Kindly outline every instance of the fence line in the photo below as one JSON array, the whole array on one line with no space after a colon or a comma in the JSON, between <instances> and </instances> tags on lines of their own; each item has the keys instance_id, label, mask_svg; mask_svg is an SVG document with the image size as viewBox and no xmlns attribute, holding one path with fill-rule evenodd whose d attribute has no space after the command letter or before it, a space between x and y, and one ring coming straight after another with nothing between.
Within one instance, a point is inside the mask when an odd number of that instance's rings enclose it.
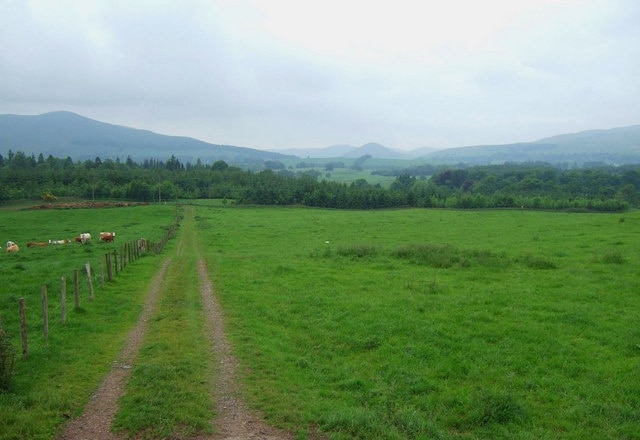
<instances>
[{"instance_id":1,"label":"fence line","mask_svg":"<svg viewBox=\"0 0 640 440\"><path fill-rule=\"evenodd\" d=\"M162 252L167 242L175 236L178 223L170 227L158 242L154 242L144 239L133 240L105 254L105 262L101 262L101 287L105 286L104 266L106 262L107 281L112 282L114 278L114 271L116 276L129 264L149 253L158 254ZM28 356L28 342L25 298L18 298L23 359ZM43 332L45 340L48 339L49 329L47 288L46 284L41 286L41 299L43 323ZM66 306L66 278L61 276L61 323L65 324L67 319ZM90 301L94 302L95 296L90 263L86 262L84 267L87 278ZM79 270L74 268L74 300L76 309L80 308Z\"/></svg>"}]
</instances>

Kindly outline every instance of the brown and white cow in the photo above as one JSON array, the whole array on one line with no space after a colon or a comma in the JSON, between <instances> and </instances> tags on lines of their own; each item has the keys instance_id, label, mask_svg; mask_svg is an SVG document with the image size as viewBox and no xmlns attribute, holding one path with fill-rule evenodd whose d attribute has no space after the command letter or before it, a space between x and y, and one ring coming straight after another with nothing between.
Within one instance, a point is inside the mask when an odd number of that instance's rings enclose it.
<instances>
[{"instance_id":1,"label":"brown and white cow","mask_svg":"<svg viewBox=\"0 0 640 440\"><path fill-rule=\"evenodd\" d=\"M19 251L19 247L16 243L12 241L8 241L7 243L6 250L7 253L13 252L17 252Z\"/></svg>"},{"instance_id":2,"label":"brown and white cow","mask_svg":"<svg viewBox=\"0 0 640 440\"><path fill-rule=\"evenodd\" d=\"M79 236L75 237L74 236L74 241L80 243L84 244L90 241L91 239L91 234L89 233L81 233Z\"/></svg>"},{"instance_id":3,"label":"brown and white cow","mask_svg":"<svg viewBox=\"0 0 640 440\"><path fill-rule=\"evenodd\" d=\"M100 241L109 242L113 242L115 238L116 233L114 232L100 232L99 235L99 239Z\"/></svg>"}]
</instances>

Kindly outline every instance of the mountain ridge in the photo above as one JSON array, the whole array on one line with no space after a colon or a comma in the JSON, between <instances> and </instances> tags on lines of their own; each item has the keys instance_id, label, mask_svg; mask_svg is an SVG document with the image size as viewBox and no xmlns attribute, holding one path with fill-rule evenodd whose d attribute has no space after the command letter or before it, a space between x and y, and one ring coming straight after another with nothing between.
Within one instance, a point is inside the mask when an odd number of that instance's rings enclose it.
<instances>
[{"instance_id":1,"label":"mountain ridge","mask_svg":"<svg viewBox=\"0 0 640 440\"><path fill-rule=\"evenodd\" d=\"M180 160L193 162L198 159L206 163L221 160L240 166L259 167L264 161L306 157L327 158L357 158L367 155L383 159L400 159L445 164L497 164L507 162L545 161L551 163L568 163L582 165L588 163L602 163L613 164L640 163L640 125L589 130L547 137L535 141L490 145L474 145L443 149L424 147L409 151L394 149L375 142L370 142L358 147L342 144L321 148L302 148L274 151L208 143L191 137L163 135L148 130L128 127L99 121L67 111L55 111L38 115L0 115L0 151L17 150L26 154L39 153L61 157L67 156L77 160L100 158L165 159L175 155Z\"/></svg>"}]
</instances>

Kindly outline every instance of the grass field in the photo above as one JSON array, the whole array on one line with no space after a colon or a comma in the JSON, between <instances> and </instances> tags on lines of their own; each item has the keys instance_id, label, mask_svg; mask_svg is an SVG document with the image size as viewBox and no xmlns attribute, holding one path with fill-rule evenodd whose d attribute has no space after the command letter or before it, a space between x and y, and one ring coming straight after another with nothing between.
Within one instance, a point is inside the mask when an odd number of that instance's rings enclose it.
<instances>
[{"instance_id":1,"label":"grass field","mask_svg":"<svg viewBox=\"0 0 640 440\"><path fill-rule=\"evenodd\" d=\"M640 213L610 214L574 214L542 212L405 210L356 212L303 209L199 209L199 230L237 349L246 367L249 398L276 422L299 428L302 439L308 426L318 426L335 438L640 438L640 329L636 321L640 303Z\"/></svg>"},{"instance_id":2,"label":"grass field","mask_svg":"<svg viewBox=\"0 0 640 440\"><path fill-rule=\"evenodd\" d=\"M0 287L0 318L4 329L11 337L18 354L16 373L9 393L0 393L0 439L51 439L61 423L72 417L77 416L108 370L120 349L123 341L139 315L150 278L157 268L161 257L150 255L140 259L120 272L113 282L101 287L99 266L105 255L120 244L142 237L158 242L175 220L175 207L163 205L149 205L125 208L46 210L16 210L11 207L0 210L0 235L19 244L21 250L15 254L2 254L0 265L3 281ZM72 238L82 232L90 232L94 238L90 244L82 245L76 243L42 248L26 248L27 241ZM18 298L25 298L29 355L22 360L18 306ZM47 285L49 300L49 337L45 339L42 332L41 285ZM87 260L92 265L94 276L95 299L92 303L88 297L88 284L83 271ZM67 279L67 322L62 325L60 297L62 275ZM74 309L73 286L74 269L82 269L80 280L80 308ZM116 244L98 243L99 231L116 231Z\"/></svg>"},{"instance_id":3,"label":"grass field","mask_svg":"<svg viewBox=\"0 0 640 440\"><path fill-rule=\"evenodd\" d=\"M496 211L407 210L349 211L291 208L207 206L201 202L195 208L195 224L181 226L181 233L196 235L197 250L180 258L166 279L165 293L129 385L122 412L116 417L118 428L131 433L148 430L149 420L168 420L167 426L156 426L156 433L187 432L205 428L210 416L202 389L211 386L202 373L208 371L207 344L200 340L182 351L186 334L198 338L202 318L196 293L195 256L205 257L226 316L227 331L241 362L246 398L274 423L294 430L300 440L320 429L332 439L473 439L640 438L640 328L637 323L640 306L640 211L617 214L587 214L510 210ZM93 302L74 312L63 333L53 326L48 342L42 339L38 319L29 320L33 348L28 360L20 361L13 391L0 395L0 438L49 438L66 417L77 415L106 370L140 311L143 295L161 257L145 257L105 287ZM72 234L79 223L85 230L130 230L133 239L172 223L176 209L164 205L100 211L44 213L33 211L1 212L3 236L16 242ZM47 258L37 259L30 249L0 259L1 272L11 279L11 288L1 287L0 300L3 327L16 334L17 296L39 297L41 276L53 273L52 287L59 283L59 268L82 263L87 255L102 253L102 244L89 247L46 248ZM148 402L166 395L177 397L167 405L138 406L136 398ZM185 378L162 365L189 373L194 389L186 389ZM37 304L29 312L37 317Z\"/></svg>"}]
</instances>

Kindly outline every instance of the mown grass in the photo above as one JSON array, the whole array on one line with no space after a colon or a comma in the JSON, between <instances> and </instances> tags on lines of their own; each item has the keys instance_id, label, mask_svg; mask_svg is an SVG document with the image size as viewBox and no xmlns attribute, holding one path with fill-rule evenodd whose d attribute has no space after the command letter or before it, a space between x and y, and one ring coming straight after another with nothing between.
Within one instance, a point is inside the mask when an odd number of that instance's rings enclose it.
<instances>
[{"instance_id":1,"label":"mown grass","mask_svg":"<svg viewBox=\"0 0 640 440\"><path fill-rule=\"evenodd\" d=\"M114 245L97 243L97 237L88 245L72 244L42 248L26 248L26 241L45 241L51 238L67 238L85 231L95 234L102 230L116 230L117 244L142 237L157 241L175 220L175 207L149 205L141 207L91 210L54 210L38 211L0 210L0 235L20 244L21 250L16 254L3 254L0 263L3 280L0 290L0 316L3 328L9 334L18 352L15 375L8 392L0 393L0 439L49 439L68 418L78 416L117 356L124 340L139 315L150 280L161 261L161 256L145 256L120 272L113 282L102 285L98 278L100 262ZM83 272L80 282L80 308L74 310L73 289L73 269L83 269L85 261L91 261L94 275L95 300L91 302L88 297L88 284ZM25 297L26 307L29 355L23 359L21 355L20 331L17 298ZM40 293L42 284L47 285L49 296L49 337L43 337ZM61 275L67 278L67 322L62 325L60 317Z\"/></svg>"},{"instance_id":2,"label":"mown grass","mask_svg":"<svg viewBox=\"0 0 640 440\"><path fill-rule=\"evenodd\" d=\"M637 438L640 424L640 333L638 329L640 212L627 212L623 223L617 215L503 211L396 210L355 212L286 208L198 208L199 236L228 319L228 330L244 366L248 399L264 411L271 421L297 430L302 439L317 426L334 438Z\"/></svg>"},{"instance_id":3,"label":"mown grass","mask_svg":"<svg viewBox=\"0 0 640 440\"><path fill-rule=\"evenodd\" d=\"M131 378L126 387L114 425L115 431L125 431L132 436L142 432L146 438L171 438L187 436L197 432L210 432L214 413L211 392L213 380L212 371L211 343L204 333L205 327L197 268L198 261L197 244L193 222L188 220L183 223L182 240L183 245L173 257L162 287L162 296L135 364ZM192 210L188 209L187 215L191 215Z\"/></svg>"}]
</instances>

